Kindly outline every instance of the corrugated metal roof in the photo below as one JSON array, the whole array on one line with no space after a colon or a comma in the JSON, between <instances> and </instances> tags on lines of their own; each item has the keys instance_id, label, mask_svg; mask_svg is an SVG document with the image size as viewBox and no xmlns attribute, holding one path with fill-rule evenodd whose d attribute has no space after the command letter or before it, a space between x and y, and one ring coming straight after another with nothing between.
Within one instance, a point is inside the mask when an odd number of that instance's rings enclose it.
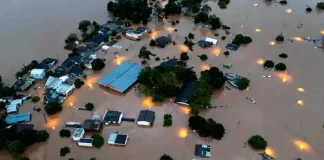
<instances>
[{"instance_id":1,"label":"corrugated metal roof","mask_svg":"<svg viewBox=\"0 0 324 160\"><path fill-rule=\"evenodd\" d=\"M110 87L119 91L123 93L124 92L132 85L137 81L138 76L140 72L143 68L142 66L135 63L127 62L125 62L120 65L121 66L116 67L113 71L106 75L101 79L100 79L98 83L105 86Z\"/></svg>"},{"instance_id":2,"label":"corrugated metal roof","mask_svg":"<svg viewBox=\"0 0 324 160\"><path fill-rule=\"evenodd\" d=\"M5 120L7 124L12 124L25 121L30 121L31 115L31 113L29 112L25 112L27 113L23 113L12 115L8 115Z\"/></svg>"}]
</instances>

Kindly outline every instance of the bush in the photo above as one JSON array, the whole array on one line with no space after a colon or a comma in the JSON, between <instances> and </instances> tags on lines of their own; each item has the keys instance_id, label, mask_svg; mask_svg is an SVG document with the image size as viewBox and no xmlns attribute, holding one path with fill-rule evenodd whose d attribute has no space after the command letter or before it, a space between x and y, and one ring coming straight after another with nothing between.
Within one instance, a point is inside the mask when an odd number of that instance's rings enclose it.
<instances>
[{"instance_id":1,"label":"bush","mask_svg":"<svg viewBox=\"0 0 324 160\"><path fill-rule=\"evenodd\" d=\"M226 51L222 53L226 56L229 56L230 52L228 51Z\"/></svg>"},{"instance_id":2,"label":"bush","mask_svg":"<svg viewBox=\"0 0 324 160\"><path fill-rule=\"evenodd\" d=\"M118 40L120 40L122 38L121 35L117 35L116 38Z\"/></svg>"},{"instance_id":3,"label":"bush","mask_svg":"<svg viewBox=\"0 0 324 160\"><path fill-rule=\"evenodd\" d=\"M189 125L191 129L199 131L198 132L199 136L204 137L212 137L212 138L220 140L224 136L225 132L225 129L223 125L217 122L210 118L207 120L201 116L195 115L196 116L191 116L189 119Z\"/></svg>"},{"instance_id":4,"label":"bush","mask_svg":"<svg viewBox=\"0 0 324 160\"><path fill-rule=\"evenodd\" d=\"M60 133L60 137L69 137L67 138L71 137L71 133L70 130L64 129L60 130L60 131L59 135Z\"/></svg>"},{"instance_id":5,"label":"bush","mask_svg":"<svg viewBox=\"0 0 324 160\"><path fill-rule=\"evenodd\" d=\"M158 57L156 57L155 60L158 61L161 59Z\"/></svg>"},{"instance_id":6,"label":"bush","mask_svg":"<svg viewBox=\"0 0 324 160\"><path fill-rule=\"evenodd\" d=\"M265 150L267 146L267 142L264 138L259 135L255 135L251 137L248 141L248 142L254 149L261 150Z\"/></svg>"},{"instance_id":7,"label":"bush","mask_svg":"<svg viewBox=\"0 0 324 160\"><path fill-rule=\"evenodd\" d=\"M286 53L282 53L278 55L280 56L278 57L283 58L288 58L288 55Z\"/></svg>"},{"instance_id":8,"label":"bush","mask_svg":"<svg viewBox=\"0 0 324 160\"><path fill-rule=\"evenodd\" d=\"M238 45L239 46L241 44L248 44L252 42L252 39L251 38L247 36L243 36L242 34L238 34L238 36L237 34L232 42L234 44Z\"/></svg>"},{"instance_id":9,"label":"bush","mask_svg":"<svg viewBox=\"0 0 324 160\"><path fill-rule=\"evenodd\" d=\"M189 57L187 52L182 52L180 56L180 60L185 61L189 60L190 57Z\"/></svg>"},{"instance_id":10,"label":"bush","mask_svg":"<svg viewBox=\"0 0 324 160\"><path fill-rule=\"evenodd\" d=\"M12 154L16 156L19 155L23 153L25 148L23 144L18 140L16 140L9 142L9 143L7 147L8 151Z\"/></svg>"},{"instance_id":11,"label":"bush","mask_svg":"<svg viewBox=\"0 0 324 160\"><path fill-rule=\"evenodd\" d=\"M324 2L318 2L316 6L316 8L324 10Z\"/></svg>"},{"instance_id":12,"label":"bush","mask_svg":"<svg viewBox=\"0 0 324 160\"><path fill-rule=\"evenodd\" d=\"M61 104L60 104L56 102L51 102L45 105L45 110L47 113L47 114L51 115L59 112L63 109L62 108Z\"/></svg>"},{"instance_id":13,"label":"bush","mask_svg":"<svg viewBox=\"0 0 324 160\"><path fill-rule=\"evenodd\" d=\"M163 126L171 126L172 124L172 115L170 114L164 114L164 117Z\"/></svg>"},{"instance_id":14,"label":"bush","mask_svg":"<svg viewBox=\"0 0 324 160\"><path fill-rule=\"evenodd\" d=\"M219 33L215 33L214 36L218 37L219 35ZM225 36L225 38L226 38L226 37Z\"/></svg>"},{"instance_id":15,"label":"bush","mask_svg":"<svg viewBox=\"0 0 324 160\"><path fill-rule=\"evenodd\" d=\"M244 77L238 82L238 86L240 90L244 90L245 89L249 86L250 80L245 77Z\"/></svg>"},{"instance_id":16,"label":"bush","mask_svg":"<svg viewBox=\"0 0 324 160\"><path fill-rule=\"evenodd\" d=\"M69 153L70 153L70 148L68 147L64 147L60 149L60 156L63 157Z\"/></svg>"},{"instance_id":17,"label":"bush","mask_svg":"<svg viewBox=\"0 0 324 160\"><path fill-rule=\"evenodd\" d=\"M312 12L312 8L308 7L306 8L306 12Z\"/></svg>"},{"instance_id":18,"label":"bush","mask_svg":"<svg viewBox=\"0 0 324 160\"><path fill-rule=\"evenodd\" d=\"M67 38L67 40L69 43L73 42L78 41L78 37L77 36L75 33L70 33Z\"/></svg>"},{"instance_id":19,"label":"bush","mask_svg":"<svg viewBox=\"0 0 324 160\"><path fill-rule=\"evenodd\" d=\"M92 111L94 109L94 105L91 103L87 103L85 106L86 109Z\"/></svg>"},{"instance_id":20,"label":"bush","mask_svg":"<svg viewBox=\"0 0 324 160\"><path fill-rule=\"evenodd\" d=\"M161 160L172 160L174 159L170 156L165 154L161 156L160 159Z\"/></svg>"},{"instance_id":21,"label":"bush","mask_svg":"<svg viewBox=\"0 0 324 160\"><path fill-rule=\"evenodd\" d=\"M172 26L176 25L176 23L177 22L173 21L171 22Z\"/></svg>"},{"instance_id":22,"label":"bush","mask_svg":"<svg viewBox=\"0 0 324 160\"><path fill-rule=\"evenodd\" d=\"M97 134L93 134L91 137L94 141L93 140L93 145L98 148L102 146L104 143L104 139L101 135Z\"/></svg>"},{"instance_id":23,"label":"bush","mask_svg":"<svg viewBox=\"0 0 324 160\"><path fill-rule=\"evenodd\" d=\"M218 4L221 9L226 9L227 7L227 6L224 2L220 1L219 0Z\"/></svg>"},{"instance_id":24,"label":"bush","mask_svg":"<svg viewBox=\"0 0 324 160\"><path fill-rule=\"evenodd\" d=\"M76 79L74 83L74 84L76 88L80 88L81 86L85 84L81 79Z\"/></svg>"},{"instance_id":25,"label":"bush","mask_svg":"<svg viewBox=\"0 0 324 160\"><path fill-rule=\"evenodd\" d=\"M274 66L274 62L270 60L266 60L264 64L263 63L264 68L273 68Z\"/></svg>"},{"instance_id":26,"label":"bush","mask_svg":"<svg viewBox=\"0 0 324 160\"><path fill-rule=\"evenodd\" d=\"M109 42L109 36L105 36L107 37L104 37L104 41L105 43Z\"/></svg>"},{"instance_id":27,"label":"bush","mask_svg":"<svg viewBox=\"0 0 324 160\"><path fill-rule=\"evenodd\" d=\"M31 101L35 103L39 101L40 99L41 98L37 96L33 96L31 100Z\"/></svg>"},{"instance_id":28,"label":"bush","mask_svg":"<svg viewBox=\"0 0 324 160\"><path fill-rule=\"evenodd\" d=\"M204 125L206 124L206 122L205 118L202 117L197 115L193 115L195 116L191 116L189 119L189 127L194 130L201 130Z\"/></svg>"},{"instance_id":29,"label":"bush","mask_svg":"<svg viewBox=\"0 0 324 160\"><path fill-rule=\"evenodd\" d=\"M47 140L49 137L49 135L47 131L45 130L38 130L36 133L36 138L37 142L43 142L47 141Z\"/></svg>"},{"instance_id":30,"label":"bush","mask_svg":"<svg viewBox=\"0 0 324 160\"><path fill-rule=\"evenodd\" d=\"M222 36L221 39L224 40L226 39L226 36Z\"/></svg>"},{"instance_id":31,"label":"bush","mask_svg":"<svg viewBox=\"0 0 324 160\"><path fill-rule=\"evenodd\" d=\"M281 0L279 3L283 5L286 5L287 3L287 1L285 0Z\"/></svg>"},{"instance_id":32,"label":"bush","mask_svg":"<svg viewBox=\"0 0 324 160\"><path fill-rule=\"evenodd\" d=\"M100 70L105 67L105 65L104 61L98 58L96 59L94 59L91 63L92 68L95 72L96 71Z\"/></svg>"},{"instance_id":33,"label":"bush","mask_svg":"<svg viewBox=\"0 0 324 160\"><path fill-rule=\"evenodd\" d=\"M194 34L190 33L188 35L189 40L190 39L194 39Z\"/></svg>"},{"instance_id":34,"label":"bush","mask_svg":"<svg viewBox=\"0 0 324 160\"><path fill-rule=\"evenodd\" d=\"M275 65L275 69L279 71L285 71L286 69L286 65L283 63L279 63Z\"/></svg>"},{"instance_id":35,"label":"bush","mask_svg":"<svg viewBox=\"0 0 324 160\"><path fill-rule=\"evenodd\" d=\"M200 54L200 60L204 61L208 59L208 56L206 54L202 54L201 56Z\"/></svg>"},{"instance_id":36,"label":"bush","mask_svg":"<svg viewBox=\"0 0 324 160\"><path fill-rule=\"evenodd\" d=\"M146 65L147 63L147 61L146 60L142 60L141 63L142 65Z\"/></svg>"},{"instance_id":37,"label":"bush","mask_svg":"<svg viewBox=\"0 0 324 160\"><path fill-rule=\"evenodd\" d=\"M156 46L156 41L152 39L149 44L151 46Z\"/></svg>"},{"instance_id":38,"label":"bush","mask_svg":"<svg viewBox=\"0 0 324 160\"><path fill-rule=\"evenodd\" d=\"M177 45L177 44L174 40L172 43L173 45Z\"/></svg>"},{"instance_id":39,"label":"bush","mask_svg":"<svg viewBox=\"0 0 324 160\"><path fill-rule=\"evenodd\" d=\"M281 34L276 37L276 41L281 42L285 41L284 40L284 36Z\"/></svg>"},{"instance_id":40,"label":"bush","mask_svg":"<svg viewBox=\"0 0 324 160\"><path fill-rule=\"evenodd\" d=\"M178 20L176 20L176 22L178 25L180 21Z\"/></svg>"}]
</instances>

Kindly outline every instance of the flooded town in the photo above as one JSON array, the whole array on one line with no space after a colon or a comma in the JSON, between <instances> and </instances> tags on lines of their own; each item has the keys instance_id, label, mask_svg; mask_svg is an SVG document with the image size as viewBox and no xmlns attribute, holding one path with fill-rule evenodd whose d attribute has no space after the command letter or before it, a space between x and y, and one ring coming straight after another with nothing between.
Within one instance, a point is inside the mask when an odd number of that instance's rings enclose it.
<instances>
[{"instance_id":1,"label":"flooded town","mask_svg":"<svg viewBox=\"0 0 324 160\"><path fill-rule=\"evenodd\" d=\"M321 70L324 57L324 2L320 0L243 0L239 1L221 0L94 0L75 0L65 1L35 0L29 1L17 0L0 1L0 49L1 78L0 87L0 160L103 160L108 159L129 160L199 160L203 159L222 160L324 160L324 121L323 112L324 87L321 85L324 80Z\"/></svg>"}]
</instances>

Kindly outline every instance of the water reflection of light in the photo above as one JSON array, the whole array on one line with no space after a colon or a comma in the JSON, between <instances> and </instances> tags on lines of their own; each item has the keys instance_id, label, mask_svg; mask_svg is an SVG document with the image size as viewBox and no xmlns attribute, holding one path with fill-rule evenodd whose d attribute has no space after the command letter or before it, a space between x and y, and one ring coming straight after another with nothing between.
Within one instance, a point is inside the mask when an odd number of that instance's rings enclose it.
<instances>
[{"instance_id":1,"label":"water reflection of light","mask_svg":"<svg viewBox=\"0 0 324 160\"><path fill-rule=\"evenodd\" d=\"M303 151L307 151L311 150L311 146L307 143L301 140L297 139L298 140L294 140L293 142L296 147L298 147L299 150Z\"/></svg>"},{"instance_id":2,"label":"water reflection of light","mask_svg":"<svg viewBox=\"0 0 324 160\"><path fill-rule=\"evenodd\" d=\"M265 151L266 153L267 154L272 157L275 158L275 154L273 149L269 147L267 147Z\"/></svg>"},{"instance_id":3,"label":"water reflection of light","mask_svg":"<svg viewBox=\"0 0 324 160\"><path fill-rule=\"evenodd\" d=\"M172 27L168 27L165 29L171 33L173 30L174 32L174 28Z\"/></svg>"},{"instance_id":4,"label":"water reflection of light","mask_svg":"<svg viewBox=\"0 0 324 160\"><path fill-rule=\"evenodd\" d=\"M73 102L72 103L71 101L70 106L73 106Z\"/></svg>"},{"instance_id":5,"label":"water reflection of light","mask_svg":"<svg viewBox=\"0 0 324 160\"><path fill-rule=\"evenodd\" d=\"M264 60L262 59L258 59L257 62L257 64L262 65L264 64Z\"/></svg>"},{"instance_id":6,"label":"water reflection of light","mask_svg":"<svg viewBox=\"0 0 324 160\"><path fill-rule=\"evenodd\" d=\"M117 65L119 65L124 61L126 60L126 57L124 56L120 56L114 59L114 60Z\"/></svg>"},{"instance_id":7,"label":"water reflection of light","mask_svg":"<svg viewBox=\"0 0 324 160\"><path fill-rule=\"evenodd\" d=\"M255 32L261 32L262 30L258 28L257 29L256 27Z\"/></svg>"},{"instance_id":8,"label":"water reflection of light","mask_svg":"<svg viewBox=\"0 0 324 160\"><path fill-rule=\"evenodd\" d=\"M188 130L184 128L181 128L178 133L178 135L180 138L184 138L188 136Z\"/></svg>"},{"instance_id":9,"label":"water reflection of light","mask_svg":"<svg viewBox=\"0 0 324 160\"><path fill-rule=\"evenodd\" d=\"M285 11L288 13L292 13L294 11L291 9L286 9Z\"/></svg>"},{"instance_id":10,"label":"water reflection of light","mask_svg":"<svg viewBox=\"0 0 324 160\"><path fill-rule=\"evenodd\" d=\"M247 86L246 91L250 90L249 86L248 88Z\"/></svg>"},{"instance_id":11,"label":"water reflection of light","mask_svg":"<svg viewBox=\"0 0 324 160\"><path fill-rule=\"evenodd\" d=\"M298 41L302 41L304 40L300 37L293 37L294 40Z\"/></svg>"},{"instance_id":12,"label":"water reflection of light","mask_svg":"<svg viewBox=\"0 0 324 160\"><path fill-rule=\"evenodd\" d=\"M324 30L321 30L321 34L324 34Z\"/></svg>"},{"instance_id":13,"label":"water reflection of light","mask_svg":"<svg viewBox=\"0 0 324 160\"><path fill-rule=\"evenodd\" d=\"M190 108L186 106L181 106L181 112L185 113L187 116L190 112Z\"/></svg>"},{"instance_id":14,"label":"water reflection of light","mask_svg":"<svg viewBox=\"0 0 324 160\"><path fill-rule=\"evenodd\" d=\"M177 45L180 51L184 52L188 52L189 50L188 46L184 45Z\"/></svg>"},{"instance_id":15,"label":"water reflection of light","mask_svg":"<svg viewBox=\"0 0 324 160\"><path fill-rule=\"evenodd\" d=\"M302 106L304 105L304 101L302 100L297 100L297 104L298 104Z\"/></svg>"},{"instance_id":16,"label":"water reflection of light","mask_svg":"<svg viewBox=\"0 0 324 160\"><path fill-rule=\"evenodd\" d=\"M273 45L272 46L276 44L275 41L271 41L270 40L269 45Z\"/></svg>"},{"instance_id":17,"label":"water reflection of light","mask_svg":"<svg viewBox=\"0 0 324 160\"><path fill-rule=\"evenodd\" d=\"M204 65L200 65L202 66L200 67L202 71L209 70L210 68L210 66L205 64Z\"/></svg>"},{"instance_id":18,"label":"water reflection of light","mask_svg":"<svg viewBox=\"0 0 324 160\"><path fill-rule=\"evenodd\" d=\"M256 7L260 5L257 3L254 4L255 8Z\"/></svg>"},{"instance_id":19,"label":"water reflection of light","mask_svg":"<svg viewBox=\"0 0 324 160\"><path fill-rule=\"evenodd\" d=\"M221 48L217 47L212 50L212 54L217 55L215 56L219 56L219 55L221 52Z\"/></svg>"},{"instance_id":20,"label":"water reflection of light","mask_svg":"<svg viewBox=\"0 0 324 160\"><path fill-rule=\"evenodd\" d=\"M154 28L151 32L151 36L153 40L154 39L158 36L160 32L159 31L155 31Z\"/></svg>"},{"instance_id":21,"label":"water reflection of light","mask_svg":"<svg viewBox=\"0 0 324 160\"><path fill-rule=\"evenodd\" d=\"M151 108L153 104L152 99L152 97L147 97L142 100L142 105L145 107Z\"/></svg>"},{"instance_id":22,"label":"water reflection of light","mask_svg":"<svg viewBox=\"0 0 324 160\"><path fill-rule=\"evenodd\" d=\"M288 82L286 83L291 83L293 81L293 77L292 76L287 74L288 73L282 72L277 72L276 75L279 79L281 79L283 83Z\"/></svg>"},{"instance_id":23,"label":"water reflection of light","mask_svg":"<svg viewBox=\"0 0 324 160\"><path fill-rule=\"evenodd\" d=\"M51 129L55 130L59 120L58 115L53 115L47 118L47 123L45 123L45 127L47 128L51 128Z\"/></svg>"},{"instance_id":24,"label":"water reflection of light","mask_svg":"<svg viewBox=\"0 0 324 160\"><path fill-rule=\"evenodd\" d=\"M304 88L298 88L296 89L300 92L304 92L305 91Z\"/></svg>"}]
</instances>

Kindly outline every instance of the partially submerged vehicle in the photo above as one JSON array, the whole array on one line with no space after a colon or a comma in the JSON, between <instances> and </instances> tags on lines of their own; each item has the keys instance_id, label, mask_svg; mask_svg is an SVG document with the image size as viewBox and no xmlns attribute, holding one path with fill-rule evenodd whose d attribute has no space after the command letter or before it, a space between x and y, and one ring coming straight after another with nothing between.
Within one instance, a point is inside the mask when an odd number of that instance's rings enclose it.
<instances>
[{"instance_id":1,"label":"partially submerged vehicle","mask_svg":"<svg viewBox=\"0 0 324 160\"><path fill-rule=\"evenodd\" d=\"M232 67L232 63L227 62L223 64L223 67L226 68L231 68Z\"/></svg>"}]
</instances>

